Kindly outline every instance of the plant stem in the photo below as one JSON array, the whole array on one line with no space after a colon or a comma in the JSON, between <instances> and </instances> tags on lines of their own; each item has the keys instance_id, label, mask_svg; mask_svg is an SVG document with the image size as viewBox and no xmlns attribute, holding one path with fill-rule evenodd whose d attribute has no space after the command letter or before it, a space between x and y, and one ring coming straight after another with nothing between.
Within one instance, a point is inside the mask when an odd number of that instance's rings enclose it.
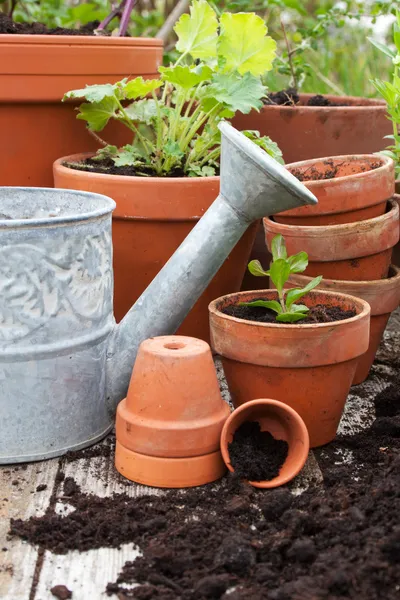
<instances>
[{"instance_id":1,"label":"plant stem","mask_svg":"<svg viewBox=\"0 0 400 600\"><path fill-rule=\"evenodd\" d=\"M285 43L287 48L289 64L292 76L294 89L297 89L297 80L296 76L293 62L292 58L292 54L287 36L285 27L282 20L281 21L281 27L284 35Z\"/></svg>"},{"instance_id":2,"label":"plant stem","mask_svg":"<svg viewBox=\"0 0 400 600\"><path fill-rule=\"evenodd\" d=\"M102 21L97 29L97 31L101 31L106 29L106 28L113 19L118 16L121 16L121 12L125 5L126 1L127 0L122 0L122 1L117 7L113 9L111 13Z\"/></svg>"},{"instance_id":3,"label":"plant stem","mask_svg":"<svg viewBox=\"0 0 400 600\"><path fill-rule=\"evenodd\" d=\"M149 151L148 145L148 141L133 124L126 112L120 101L116 98L117 103L120 111L124 118L124 122L127 127L132 131L133 131L138 138L141 142L146 153L150 163L151 146Z\"/></svg>"},{"instance_id":4,"label":"plant stem","mask_svg":"<svg viewBox=\"0 0 400 600\"><path fill-rule=\"evenodd\" d=\"M126 34L128 27L132 11L137 1L138 0L123 0L123 2L125 1L126 3L123 10L119 29L119 36L122 37Z\"/></svg>"}]
</instances>

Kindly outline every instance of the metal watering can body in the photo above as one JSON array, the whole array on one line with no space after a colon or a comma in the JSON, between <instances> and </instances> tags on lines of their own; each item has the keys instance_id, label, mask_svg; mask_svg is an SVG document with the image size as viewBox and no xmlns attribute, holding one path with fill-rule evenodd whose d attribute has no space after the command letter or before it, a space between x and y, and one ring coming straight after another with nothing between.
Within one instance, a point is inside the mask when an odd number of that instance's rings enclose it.
<instances>
[{"instance_id":1,"label":"metal watering can body","mask_svg":"<svg viewBox=\"0 0 400 600\"><path fill-rule=\"evenodd\" d=\"M114 201L98 194L66 190L31 188L0 188L0 464L33 461L52 457L93 444L112 428L116 405L125 395L138 348L141 342L149 337L174 333L251 222L262 217L316 201L315 197L289 173L259 148L227 123L222 123L221 190L217 199L118 326L112 314L113 279L112 262L111 220Z\"/></svg>"}]
</instances>

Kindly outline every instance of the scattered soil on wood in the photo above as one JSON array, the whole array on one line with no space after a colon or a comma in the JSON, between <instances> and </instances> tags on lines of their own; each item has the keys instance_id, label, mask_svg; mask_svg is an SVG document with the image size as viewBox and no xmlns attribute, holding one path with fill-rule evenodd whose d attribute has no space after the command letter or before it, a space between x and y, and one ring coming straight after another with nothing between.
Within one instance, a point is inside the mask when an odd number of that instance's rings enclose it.
<instances>
[{"instance_id":1,"label":"scattered soil on wood","mask_svg":"<svg viewBox=\"0 0 400 600\"><path fill-rule=\"evenodd\" d=\"M134 166L116 166L111 159L95 160L91 158L88 158L79 163L65 162L64 166L75 170L110 175L114 175L136 177L161 177L150 168L146 170L142 169L139 173ZM187 177L183 170L178 168L165 175L168 178ZM216 168L216 175L219 176L219 170Z\"/></svg>"},{"instance_id":2,"label":"scattered soil on wood","mask_svg":"<svg viewBox=\"0 0 400 600\"><path fill-rule=\"evenodd\" d=\"M310 308L306 318L291 324L292 325L324 323L338 321L350 318L356 316L356 311L352 310L345 310L338 307L319 304L314 307ZM242 306L237 304L225 307L220 312L236 318L264 323L287 325L287 323L281 323L276 320L276 313L271 309L255 306ZM254 300L265 300L265 298L258 298Z\"/></svg>"},{"instance_id":3,"label":"scattered soil on wood","mask_svg":"<svg viewBox=\"0 0 400 600\"><path fill-rule=\"evenodd\" d=\"M87 24L78 29L70 29L58 27L54 28L48 28L43 24L38 22L30 23L18 23L14 21L4 13L0 13L0 34L41 35L54 35L93 36L100 23L99 21L94 21Z\"/></svg>"},{"instance_id":4,"label":"scattered soil on wood","mask_svg":"<svg viewBox=\"0 0 400 600\"><path fill-rule=\"evenodd\" d=\"M267 95L263 100L264 104L269 105L292 106L300 105L300 97L296 89L292 88L289 88L278 92L273 92ZM332 101L324 96L318 94L309 98L303 106L330 107L342 107L349 106L349 104L343 103L336 103Z\"/></svg>"},{"instance_id":5,"label":"scattered soil on wood","mask_svg":"<svg viewBox=\"0 0 400 600\"><path fill-rule=\"evenodd\" d=\"M398 423L400 409L398 380L374 398L377 419L369 429L355 436L339 438L321 450L320 462L325 484L311 487L299 496L293 496L286 487L275 490L256 490L230 475L219 483L192 489L134 498L124 494L101 498L77 492L65 501L76 509L63 518L49 509L43 517L11 521L11 533L56 553L103 547L115 547L128 542L136 544L143 554L134 561L126 563L116 581L107 586L107 593L122 600L133 598L145 600L203 600L207 599L238 600L250 598L254 600L398 600L400 557L400 530L398 518L400 506L400 430ZM338 458L345 448L351 449L353 462L344 465Z\"/></svg>"},{"instance_id":6,"label":"scattered soil on wood","mask_svg":"<svg viewBox=\"0 0 400 600\"><path fill-rule=\"evenodd\" d=\"M288 454L288 445L286 441L275 439L269 431L261 431L259 422L244 422L240 426L234 433L232 442L228 444L228 450L231 464L235 470L236 477L251 481L269 481L279 475L280 470L286 459Z\"/></svg>"},{"instance_id":7,"label":"scattered soil on wood","mask_svg":"<svg viewBox=\"0 0 400 600\"><path fill-rule=\"evenodd\" d=\"M71 598L72 598L72 592L64 585L56 585L50 589L50 591L54 597L58 598L60 600L67 600Z\"/></svg>"},{"instance_id":8,"label":"scattered soil on wood","mask_svg":"<svg viewBox=\"0 0 400 600\"><path fill-rule=\"evenodd\" d=\"M344 176L344 166L346 169L345 176L354 175L374 170L382 166L382 162L378 160L368 165L366 164L355 163L354 165L348 161L340 163L336 163L332 160L327 160L319 163L319 169L312 165L306 169L298 168L290 168L289 171L301 182L309 181L326 180Z\"/></svg>"}]
</instances>

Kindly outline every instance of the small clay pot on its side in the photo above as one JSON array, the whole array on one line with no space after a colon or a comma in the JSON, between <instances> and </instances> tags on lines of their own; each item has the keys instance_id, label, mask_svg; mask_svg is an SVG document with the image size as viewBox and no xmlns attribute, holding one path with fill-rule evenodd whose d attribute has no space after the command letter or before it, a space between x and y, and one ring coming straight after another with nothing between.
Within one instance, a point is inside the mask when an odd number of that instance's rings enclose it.
<instances>
[{"instance_id":1,"label":"small clay pot on its side","mask_svg":"<svg viewBox=\"0 0 400 600\"><path fill-rule=\"evenodd\" d=\"M356 154L372 154L384 149L387 145L386 135L393 133L391 124L387 117L386 103L382 100L370 99L357 97L325 95L328 100L337 104L344 104L348 106L307 106L307 101L313 94L301 94L299 104L294 106L266 105L259 112L253 111L246 115L238 113L231 122L239 130L249 129L259 131L261 135L268 135L281 148L285 162L289 163L322 157Z\"/></svg>"},{"instance_id":2,"label":"small clay pot on its side","mask_svg":"<svg viewBox=\"0 0 400 600\"><path fill-rule=\"evenodd\" d=\"M276 222L291 225L332 225L366 220L384 214L387 201L391 199L394 193L394 161L388 157L369 155L350 155L315 159L286 165L287 169L301 180L304 184L318 198L318 204L311 206L306 206L280 213L274 216Z\"/></svg>"},{"instance_id":3,"label":"small clay pot on its side","mask_svg":"<svg viewBox=\"0 0 400 600\"><path fill-rule=\"evenodd\" d=\"M126 478L148 486L174 488L198 486L219 479L226 472L219 446L220 434L225 421L230 413L230 408L221 396L210 347L204 341L184 336L162 336L146 340L140 345L133 370L127 397L118 404L116 420L116 468Z\"/></svg>"},{"instance_id":4,"label":"small clay pot on its side","mask_svg":"<svg viewBox=\"0 0 400 600\"><path fill-rule=\"evenodd\" d=\"M300 416L289 406L276 400L266 399L256 399L242 405L231 413L224 425L221 435L221 451L223 459L229 471L234 472L229 455L229 445L236 430L246 421L255 421L260 423L261 431L269 431L275 439L284 440L288 443L288 455L282 467L278 476L268 481L248 481L252 486L265 489L275 488L289 482L301 471L308 457L309 445L309 436L306 426Z\"/></svg>"},{"instance_id":5,"label":"small clay pot on its side","mask_svg":"<svg viewBox=\"0 0 400 600\"><path fill-rule=\"evenodd\" d=\"M333 322L312 324L263 323L236 318L222 312L228 306L261 298L269 300L276 298L276 292L269 290L231 294L216 300L209 305L212 348L221 356L224 370L234 406L237 407L256 398L274 398L292 407L302 418L308 429L311 447L324 445L334 438L356 370L359 358L367 351L369 342L370 308L365 301L342 294L315 290L301 299L309 308L319 304L337 306L344 310L355 310L355 317Z\"/></svg>"},{"instance_id":6,"label":"small clay pot on its side","mask_svg":"<svg viewBox=\"0 0 400 600\"><path fill-rule=\"evenodd\" d=\"M322 226L299 226L276 223L272 218L268 217L263 219L267 246L270 251L273 237L278 234L282 234L285 239L288 255L292 255L304 250L308 255L309 264L304 274L313 277L321 275L328 279L337 279L353 281L369 281L387 278L393 249L399 240L399 207L396 201L390 200L388 204L387 212L380 216L360 222Z\"/></svg>"},{"instance_id":7,"label":"small clay pot on its side","mask_svg":"<svg viewBox=\"0 0 400 600\"><path fill-rule=\"evenodd\" d=\"M318 288L351 295L368 302L371 309L370 338L369 347L366 353L360 357L353 382L354 385L362 383L368 376L391 313L400 305L400 269L392 265L390 269L388 278L374 281L344 281L323 279ZM288 283L288 287L303 287L308 284L311 278L300 274L292 274Z\"/></svg>"}]
</instances>

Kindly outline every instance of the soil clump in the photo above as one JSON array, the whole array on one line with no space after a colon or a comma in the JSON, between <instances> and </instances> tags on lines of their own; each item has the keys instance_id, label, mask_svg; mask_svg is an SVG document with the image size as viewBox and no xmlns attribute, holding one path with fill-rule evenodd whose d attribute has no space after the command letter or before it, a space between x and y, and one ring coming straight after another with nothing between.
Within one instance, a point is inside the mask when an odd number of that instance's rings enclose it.
<instances>
[{"instance_id":1,"label":"soil clump","mask_svg":"<svg viewBox=\"0 0 400 600\"><path fill-rule=\"evenodd\" d=\"M356 316L356 311L352 310L345 310L338 307L319 304L311 308L304 319L290 324L292 325L309 324L333 322L350 318ZM228 306L221 310L222 313L236 318L264 323L288 325L288 323L281 323L276 320L277 313L270 309L257 306L242 306L237 304ZM265 300L265 298L259 298L253 300Z\"/></svg>"}]
</instances>

